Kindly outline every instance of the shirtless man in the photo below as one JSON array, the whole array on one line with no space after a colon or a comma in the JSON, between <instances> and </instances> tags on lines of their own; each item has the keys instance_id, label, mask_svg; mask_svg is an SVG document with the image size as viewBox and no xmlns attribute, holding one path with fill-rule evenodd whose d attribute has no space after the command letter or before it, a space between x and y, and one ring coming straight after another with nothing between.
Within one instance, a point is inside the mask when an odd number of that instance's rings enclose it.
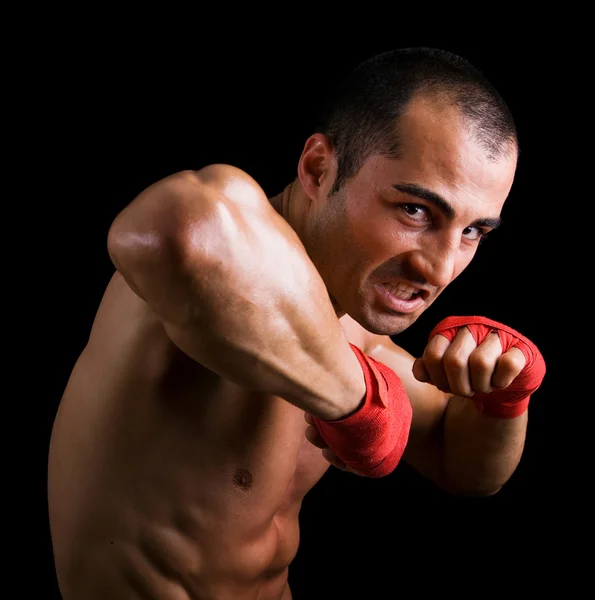
<instances>
[{"instance_id":1,"label":"shirtless man","mask_svg":"<svg viewBox=\"0 0 595 600\"><path fill-rule=\"evenodd\" d=\"M445 52L420 50L391 52L365 62L340 88L316 131L306 140L294 180L277 196L268 200L256 181L236 167L218 164L175 174L153 184L121 211L110 228L107 247L116 269L103 297L87 344L73 370L55 419L49 454L49 509L55 564L64 600L146 599L165 600L289 600L288 568L298 549L298 515L303 498L332 464L366 476L387 476L402 459L445 490L464 495L494 495L512 475L521 457L526 433L528 401L545 374L545 364L535 345L512 329L480 317L463 317L440 324L417 360L388 337L406 329L470 263L483 236L496 227L514 179L518 148L514 122L500 97L469 64Z\"/></svg>"}]
</instances>

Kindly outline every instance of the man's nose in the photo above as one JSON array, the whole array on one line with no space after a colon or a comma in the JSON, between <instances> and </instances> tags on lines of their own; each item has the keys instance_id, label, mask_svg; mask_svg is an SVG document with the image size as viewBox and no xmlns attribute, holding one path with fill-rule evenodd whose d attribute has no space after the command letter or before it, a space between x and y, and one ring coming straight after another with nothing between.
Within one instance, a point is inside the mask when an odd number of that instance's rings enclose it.
<instances>
[{"instance_id":1,"label":"man's nose","mask_svg":"<svg viewBox=\"0 0 595 600\"><path fill-rule=\"evenodd\" d=\"M460 240L456 240L451 237L445 236L441 238L434 238L430 240L425 240L422 246L410 253L409 260L411 268L431 285L438 288L442 288L446 286L454 279L456 259L459 250Z\"/></svg>"}]
</instances>

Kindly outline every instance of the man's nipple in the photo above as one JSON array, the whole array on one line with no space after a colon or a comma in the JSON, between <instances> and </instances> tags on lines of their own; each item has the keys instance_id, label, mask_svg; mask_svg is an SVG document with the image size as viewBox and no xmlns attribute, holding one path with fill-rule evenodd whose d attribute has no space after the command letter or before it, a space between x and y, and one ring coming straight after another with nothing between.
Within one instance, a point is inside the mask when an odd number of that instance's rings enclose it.
<instances>
[{"instance_id":1,"label":"man's nipple","mask_svg":"<svg viewBox=\"0 0 595 600\"><path fill-rule=\"evenodd\" d=\"M235 485L245 491L249 490L253 485L253 478L252 473L248 469L242 468L237 468L234 472L233 477L233 481Z\"/></svg>"}]
</instances>

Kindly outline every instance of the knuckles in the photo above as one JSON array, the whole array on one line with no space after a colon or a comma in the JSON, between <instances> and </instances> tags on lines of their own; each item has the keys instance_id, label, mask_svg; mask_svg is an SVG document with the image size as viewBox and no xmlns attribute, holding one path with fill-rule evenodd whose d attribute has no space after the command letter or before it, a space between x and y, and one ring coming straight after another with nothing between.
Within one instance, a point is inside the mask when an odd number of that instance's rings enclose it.
<instances>
[{"instance_id":1,"label":"knuckles","mask_svg":"<svg viewBox=\"0 0 595 600\"><path fill-rule=\"evenodd\" d=\"M499 366L504 369L508 371L519 373L521 372L525 365L525 359L521 352L511 352L509 351L501 356L499 360Z\"/></svg>"},{"instance_id":2,"label":"knuckles","mask_svg":"<svg viewBox=\"0 0 595 600\"><path fill-rule=\"evenodd\" d=\"M439 349L434 346L428 345L423 354L424 363L427 365L434 365L440 363L443 359L444 355Z\"/></svg>"},{"instance_id":3,"label":"knuckles","mask_svg":"<svg viewBox=\"0 0 595 600\"><path fill-rule=\"evenodd\" d=\"M486 370L494 368L494 363L483 354L478 352L473 352L469 357L469 365L472 369L477 370Z\"/></svg>"},{"instance_id":4,"label":"knuckles","mask_svg":"<svg viewBox=\"0 0 595 600\"><path fill-rule=\"evenodd\" d=\"M443 361L445 366L449 368L462 369L466 367L469 359L468 356L459 351L445 353Z\"/></svg>"},{"instance_id":5,"label":"knuckles","mask_svg":"<svg viewBox=\"0 0 595 600\"><path fill-rule=\"evenodd\" d=\"M515 347L503 352L497 332L493 331L472 350L461 329L457 334L456 341L448 343L440 336L433 336L424 350L421 360L431 383L443 392L464 396L473 396L475 392L490 393L496 388L507 388L526 366L526 360L522 351ZM418 365L414 372L422 373L422 368ZM467 371L466 375L460 382L461 373ZM470 388L465 382L471 377ZM454 385L457 389L451 389Z\"/></svg>"}]
</instances>

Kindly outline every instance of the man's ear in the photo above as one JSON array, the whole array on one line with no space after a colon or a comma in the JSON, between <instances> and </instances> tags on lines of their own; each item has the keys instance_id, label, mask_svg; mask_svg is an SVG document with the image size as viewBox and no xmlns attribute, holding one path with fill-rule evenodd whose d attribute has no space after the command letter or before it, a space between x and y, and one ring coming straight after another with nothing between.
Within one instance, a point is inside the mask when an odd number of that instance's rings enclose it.
<instances>
[{"instance_id":1,"label":"man's ear","mask_svg":"<svg viewBox=\"0 0 595 600\"><path fill-rule=\"evenodd\" d=\"M306 141L298 165L298 177L302 188L309 199L313 202L326 198L331 190L336 177L337 169L336 155L327 138L323 134L318 133L311 135Z\"/></svg>"}]
</instances>

